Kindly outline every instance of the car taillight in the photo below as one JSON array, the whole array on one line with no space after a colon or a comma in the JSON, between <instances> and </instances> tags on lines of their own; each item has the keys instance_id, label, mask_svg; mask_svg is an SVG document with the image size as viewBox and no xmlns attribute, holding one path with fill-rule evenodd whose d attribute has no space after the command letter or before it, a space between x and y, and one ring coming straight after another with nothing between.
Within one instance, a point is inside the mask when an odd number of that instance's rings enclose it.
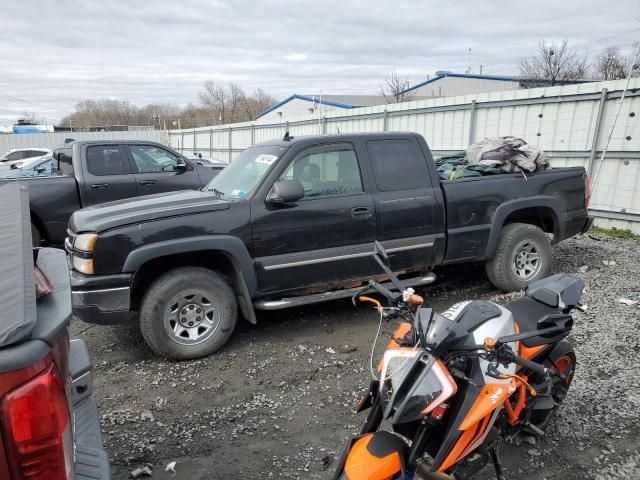
<instances>
[{"instance_id":1,"label":"car taillight","mask_svg":"<svg viewBox=\"0 0 640 480\"><path fill-rule=\"evenodd\" d=\"M34 268L34 273L36 293L36 298L38 299L51 293L55 290L53 285L41 269L36 265Z\"/></svg>"},{"instance_id":2,"label":"car taillight","mask_svg":"<svg viewBox=\"0 0 640 480\"><path fill-rule=\"evenodd\" d=\"M73 470L73 447L70 414L64 387L56 368L52 365L48 370L8 394L2 402L3 433L13 478L33 480L68 480L72 478Z\"/></svg>"},{"instance_id":3,"label":"car taillight","mask_svg":"<svg viewBox=\"0 0 640 480\"><path fill-rule=\"evenodd\" d=\"M585 174L584 178L585 186L585 208L588 208L590 201L591 195L590 176Z\"/></svg>"}]
</instances>

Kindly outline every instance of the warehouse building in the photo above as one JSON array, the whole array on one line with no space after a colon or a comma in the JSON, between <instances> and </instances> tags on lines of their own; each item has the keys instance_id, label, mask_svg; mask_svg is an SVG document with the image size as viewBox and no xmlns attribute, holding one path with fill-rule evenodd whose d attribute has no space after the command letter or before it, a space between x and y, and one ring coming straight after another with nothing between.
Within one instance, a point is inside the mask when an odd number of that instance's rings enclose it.
<instances>
[{"instance_id":1,"label":"warehouse building","mask_svg":"<svg viewBox=\"0 0 640 480\"><path fill-rule=\"evenodd\" d=\"M447 71L437 71L434 77L411 87L404 92L410 93L417 97L447 97L510 90L514 90L522 88L520 84L521 78L510 76L480 75L472 74L460 74Z\"/></svg>"},{"instance_id":2,"label":"warehouse building","mask_svg":"<svg viewBox=\"0 0 640 480\"><path fill-rule=\"evenodd\" d=\"M547 80L524 80L515 76L507 76L472 74L461 74L448 71L437 71L435 76L409 88L402 93L411 94L411 101L421 100L430 98L459 96L548 86L552 84ZM315 115L320 117L327 112L352 109L389 103L383 95L306 95L294 94L281 101L258 115L256 119L270 123L287 121L293 118L306 115ZM555 81L556 85L571 83L582 83L589 80L573 80L569 81Z\"/></svg>"},{"instance_id":3,"label":"warehouse building","mask_svg":"<svg viewBox=\"0 0 640 480\"><path fill-rule=\"evenodd\" d=\"M257 116L256 119L269 122L286 121L296 116L309 115L322 115L328 112L338 110L345 110L367 106L378 105L387 103L384 97L380 95L306 95L294 94L279 102Z\"/></svg>"}]
</instances>

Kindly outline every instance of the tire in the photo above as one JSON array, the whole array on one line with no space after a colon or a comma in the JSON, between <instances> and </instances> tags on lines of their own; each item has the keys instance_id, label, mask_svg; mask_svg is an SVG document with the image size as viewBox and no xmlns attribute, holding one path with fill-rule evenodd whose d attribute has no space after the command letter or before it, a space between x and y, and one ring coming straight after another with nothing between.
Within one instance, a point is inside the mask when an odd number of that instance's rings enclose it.
<instances>
[{"instance_id":1,"label":"tire","mask_svg":"<svg viewBox=\"0 0 640 480\"><path fill-rule=\"evenodd\" d=\"M552 249L551 242L547 234L537 227L529 224L519 223L513 223L505 226L502 230L494 257L486 262L485 269L491 283L496 287L506 292L517 291L523 289L530 283L548 276L552 266Z\"/></svg>"},{"instance_id":2,"label":"tire","mask_svg":"<svg viewBox=\"0 0 640 480\"><path fill-rule=\"evenodd\" d=\"M40 247L42 243L42 237L40 232L37 226L33 223L31 223L32 246L33 247Z\"/></svg>"},{"instance_id":3,"label":"tire","mask_svg":"<svg viewBox=\"0 0 640 480\"><path fill-rule=\"evenodd\" d=\"M543 411L534 411L531 418L531 422L537 425L541 428L544 428L563 402L570 387L575 371L577 363L576 356L573 348L568 341L564 340L557 344L555 348L550 353L545 361L545 365L549 370L556 371L561 371L565 376L565 380L556 376L552 376L552 388L551 392L556 406L549 410Z\"/></svg>"},{"instance_id":4,"label":"tire","mask_svg":"<svg viewBox=\"0 0 640 480\"><path fill-rule=\"evenodd\" d=\"M179 360L194 359L209 355L220 349L229 339L236 325L238 308L237 300L229 283L220 273L202 267L181 267L165 273L154 281L144 294L140 310L140 328L145 341L156 354L170 359Z\"/></svg>"}]
</instances>

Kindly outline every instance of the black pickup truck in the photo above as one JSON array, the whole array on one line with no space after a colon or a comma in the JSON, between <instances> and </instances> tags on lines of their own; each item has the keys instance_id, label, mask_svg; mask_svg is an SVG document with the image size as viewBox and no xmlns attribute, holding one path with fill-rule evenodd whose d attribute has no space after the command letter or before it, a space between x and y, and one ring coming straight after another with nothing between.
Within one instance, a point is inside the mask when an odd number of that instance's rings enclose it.
<instances>
[{"instance_id":1,"label":"black pickup truck","mask_svg":"<svg viewBox=\"0 0 640 480\"><path fill-rule=\"evenodd\" d=\"M363 281L379 273L371 257L372 243L378 239L391 255L391 268L404 276L408 285L423 285L433 281L433 266L484 260L490 281L503 290L514 290L549 274L552 260L552 244L587 230L592 222L587 213L589 181L582 167L551 169L525 176L519 173L440 181L429 147L421 136L411 133L381 133L292 138L266 142L245 150L201 191L185 191L114 202L78 211L71 217L66 245L72 267L74 313L86 322L113 323L129 321L131 311L138 311L142 333L154 352L173 358L191 358L208 354L223 346L233 331L239 309L247 320L256 322L254 309L273 310L349 296L363 286Z\"/></svg>"},{"instance_id":2,"label":"black pickup truck","mask_svg":"<svg viewBox=\"0 0 640 480\"><path fill-rule=\"evenodd\" d=\"M13 180L28 185L31 209L31 225L34 247L42 244L62 245L66 235L66 230L71 214L78 209L110 201L142 195L188 189L197 189L207 184L224 166L209 165L197 160L189 160L165 146L154 142L140 141L116 140L112 141L76 141L67 143L54 151L54 175L45 177L21 178Z\"/></svg>"}]
</instances>

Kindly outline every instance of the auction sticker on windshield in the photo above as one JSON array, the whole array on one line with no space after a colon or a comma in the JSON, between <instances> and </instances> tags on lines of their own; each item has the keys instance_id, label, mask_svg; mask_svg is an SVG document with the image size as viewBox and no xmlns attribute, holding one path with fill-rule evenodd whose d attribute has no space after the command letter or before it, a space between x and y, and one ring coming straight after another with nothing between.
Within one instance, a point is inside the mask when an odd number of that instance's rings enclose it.
<instances>
[{"instance_id":1,"label":"auction sticker on windshield","mask_svg":"<svg viewBox=\"0 0 640 480\"><path fill-rule=\"evenodd\" d=\"M262 154L255 158L255 163L258 163L271 165L277 158L277 156L265 154Z\"/></svg>"}]
</instances>

